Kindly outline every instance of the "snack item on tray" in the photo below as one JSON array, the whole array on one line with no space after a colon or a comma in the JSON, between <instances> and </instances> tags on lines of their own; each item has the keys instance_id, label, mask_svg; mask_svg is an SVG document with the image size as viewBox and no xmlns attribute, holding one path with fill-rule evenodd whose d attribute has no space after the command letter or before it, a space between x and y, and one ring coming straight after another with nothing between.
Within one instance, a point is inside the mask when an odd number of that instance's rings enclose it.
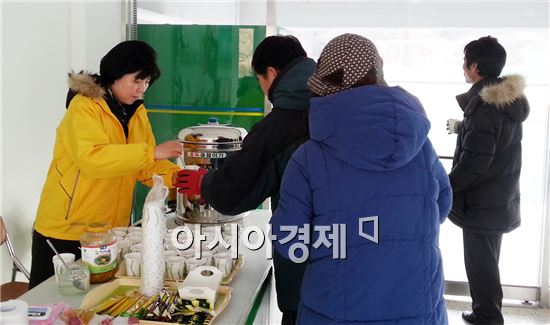
<instances>
[{"instance_id":1,"label":"snack item on tray","mask_svg":"<svg viewBox=\"0 0 550 325\"><path fill-rule=\"evenodd\" d=\"M127 317L145 320L173 323L194 324L209 324L214 316L214 305L203 299L188 300L180 298L177 288L163 288L159 293L149 297L142 295L137 287L122 286L114 292L114 296L108 298L92 308L87 312L93 315L98 314L114 318ZM98 323L103 320L96 318L93 322ZM72 316L68 315L67 319Z\"/></svg>"},{"instance_id":2,"label":"snack item on tray","mask_svg":"<svg viewBox=\"0 0 550 325\"><path fill-rule=\"evenodd\" d=\"M124 324L139 324L139 319L132 317L113 317L106 315L97 315L92 312L78 309L77 310L68 308L58 319L69 325L80 325L97 324L101 325Z\"/></svg>"}]
</instances>

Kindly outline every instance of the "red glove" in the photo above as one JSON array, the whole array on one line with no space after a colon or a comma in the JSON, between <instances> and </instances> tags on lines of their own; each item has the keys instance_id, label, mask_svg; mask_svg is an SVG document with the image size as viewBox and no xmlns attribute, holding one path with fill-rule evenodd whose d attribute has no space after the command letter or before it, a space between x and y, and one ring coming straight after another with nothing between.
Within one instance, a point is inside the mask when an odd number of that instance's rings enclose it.
<instances>
[{"instance_id":1,"label":"red glove","mask_svg":"<svg viewBox=\"0 0 550 325\"><path fill-rule=\"evenodd\" d=\"M174 186L178 188L178 192L188 195L201 195L201 187L202 179L209 170L202 168L198 170L190 170L186 169L180 170L177 174L176 181Z\"/></svg>"}]
</instances>

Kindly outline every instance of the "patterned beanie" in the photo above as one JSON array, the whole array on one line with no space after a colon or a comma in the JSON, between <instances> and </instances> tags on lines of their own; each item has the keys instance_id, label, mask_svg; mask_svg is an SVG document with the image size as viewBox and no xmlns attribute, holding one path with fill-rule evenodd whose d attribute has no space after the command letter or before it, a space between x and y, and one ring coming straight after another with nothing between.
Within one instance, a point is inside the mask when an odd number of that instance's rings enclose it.
<instances>
[{"instance_id":1,"label":"patterned beanie","mask_svg":"<svg viewBox=\"0 0 550 325\"><path fill-rule=\"evenodd\" d=\"M316 71L308 80L308 85L311 91L320 96L325 96L333 94L356 87L358 83L365 80L369 72L374 69L376 80L373 84L382 85L386 85L383 75L383 62L374 44L368 39L359 35L347 33L336 37L329 42L324 48L319 58Z\"/></svg>"}]
</instances>

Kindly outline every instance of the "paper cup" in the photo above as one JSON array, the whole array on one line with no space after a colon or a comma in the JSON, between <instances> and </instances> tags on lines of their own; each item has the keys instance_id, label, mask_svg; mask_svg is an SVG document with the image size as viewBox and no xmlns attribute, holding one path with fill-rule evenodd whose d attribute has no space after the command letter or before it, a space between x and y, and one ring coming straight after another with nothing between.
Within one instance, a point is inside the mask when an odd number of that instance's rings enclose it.
<instances>
[{"instance_id":1,"label":"paper cup","mask_svg":"<svg viewBox=\"0 0 550 325\"><path fill-rule=\"evenodd\" d=\"M224 277L226 277L231 273L233 266L233 259L231 258L231 254L226 252L222 252L224 253L218 253L214 255L214 266L220 270L223 274Z\"/></svg>"},{"instance_id":2,"label":"paper cup","mask_svg":"<svg viewBox=\"0 0 550 325\"><path fill-rule=\"evenodd\" d=\"M141 232L140 234L134 233L135 234L130 234L126 236L126 240L129 240L135 244L136 243L141 243L143 239Z\"/></svg>"},{"instance_id":3,"label":"paper cup","mask_svg":"<svg viewBox=\"0 0 550 325\"><path fill-rule=\"evenodd\" d=\"M119 227L111 229L111 233L112 232L118 237L125 237L127 234L127 229L126 231L125 227Z\"/></svg>"},{"instance_id":4,"label":"paper cup","mask_svg":"<svg viewBox=\"0 0 550 325\"><path fill-rule=\"evenodd\" d=\"M128 234L142 234L143 229L144 228L140 227L130 226L132 227L128 227L127 230Z\"/></svg>"},{"instance_id":5,"label":"paper cup","mask_svg":"<svg viewBox=\"0 0 550 325\"><path fill-rule=\"evenodd\" d=\"M207 261L208 260L204 258L198 259L192 258L185 261L186 267L185 271L188 274L192 271L200 266L206 265Z\"/></svg>"},{"instance_id":6,"label":"paper cup","mask_svg":"<svg viewBox=\"0 0 550 325\"><path fill-rule=\"evenodd\" d=\"M114 232L118 232L125 233L125 235L128 231L128 227L115 227L110 230Z\"/></svg>"},{"instance_id":7,"label":"paper cup","mask_svg":"<svg viewBox=\"0 0 550 325\"><path fill-rule=\"evenodd\" d=\"M56 282L59 283L59 274L61 273L62 267L64 270L64 266L63 264L57 255L54 255L52 259L52 263L53 263ZM63 260L66 264L70 264L74 262L75 260L75 255L71 253L60 253L59 255Z\"/></svg>"},{"instance_id":8,"label":"paper cup","mask_svg":"<svg viewBox=\"0 0 550 325\"><path fill-rule=\"evenodd\" d=\"M132 252L141 253L142 251L142 245L141 243L137 243L130 246L130 252Z\"/></svg>"},{"instance_id":9,"label":"paper cup","mask_svg":"<svg viewBox=\"0 0 550 325\"><path fill-rule=\"evenodd\" d=\"M167 279L178 280L182 280L184 279L185 271L186 260L184 257L180 256L171 256L166 258L166 277Z\"/></svg>"},{"instance_id":10,"label":"paper cup","mask_svg":"<svg viewBox=\"0 0 550 325\"><path fill-rule=\"evenodd\" d=\"M165 250L164 253L165 258L166 258L174 256L180 256L179 252L175 250Z\"/></svg>"},{"instance_id":11,"label":"paper cup","mask_svg":"<svg viewBox=\"0 0 550 325\"><path fill-rule=\"evenodd\" d=\"M190 259L195 258L196 255L194 249L188 249L186 250L178 250L180 255L185 257L186 259Z\"/></svg>"},{"instance_id":12,"label":"paper cup","mask_svg":"<svg viewBox=\"0 0 550 325\"><path fill-rule=\"evenodd\" d=\"M137 253L133 252L135 253L129 253L124 256L125 261L126 265L127 276L134 277L140 277L141 273L141 262L142 260L141 253Z\"/></svg>"},{"instance_id":13,"label":"paper cup","mask_svg":"<svg viewBox=\"0 0 550 325\"><path fill-rule=\"evenodd\" d=\"M206 260L206 264L204 265L214 266L214 262L213 257L214 254L212 252L204 251L203 251L201 255L202 256L201 258Z\"/></svg>"},{"instance_id":14,"label":"paper cup","mask_svg":"<svg viewBox=\"0 0 550 325\"><path fill-rule=\"evenodd\" d=\"M117 241L118 259L119 262L123 260L124 256L130 252L130 248L133 244L131 241L127 240L119 240L121 241Z\"/></svg>"}]
</instances>

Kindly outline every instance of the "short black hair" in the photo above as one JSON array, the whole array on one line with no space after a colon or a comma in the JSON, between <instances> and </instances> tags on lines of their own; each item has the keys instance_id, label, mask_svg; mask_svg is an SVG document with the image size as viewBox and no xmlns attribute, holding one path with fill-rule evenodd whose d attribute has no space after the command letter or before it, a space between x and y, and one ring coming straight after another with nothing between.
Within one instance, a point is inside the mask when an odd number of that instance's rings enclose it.
<instances>
[{"instance_id":1,"label":"short black hair","mask_svg":"<svg viewBox=\"0 0 550 325\"><path fill-rule=\"evenodd\" d=\"M498 77L502 71L506 62L506 51L502 45L498 42L497 38L490 36L486 36L470 42L464 47L464 54L466 65L469 68L473 63L477 63L478 73L484 77Z\"/></svg>"},{"instance_id":2,"label":"short black hair","mask_svg":"<svg viewBox=\"0 0 550 325\"><path fill-rule=\"evenodd\" d=\"M268 67L272 67L281 70L285 68L285 66L298 57L307 57L307 54L299 41L296 37L289 35L276 35L267 37L256 47L251 64L253 69L256 74L263 75L266 73Z\"/></svg>"},{"instance_id":3,"label":"short black hair","mask_svg":"<svg viewBox=\"0 0 550 325\"><path fill-rule=\"evenodd\" d=\"M121 42L114 47L101 59L100 66L100 77L101 81L104 86L109 86L122 77L127 74L138 72L137 79L143 79L150 78L150 85L161 76L160 70L156 62L156 51L148 44L144 42L135 40Z\"/></svg>"}]
</instances>

